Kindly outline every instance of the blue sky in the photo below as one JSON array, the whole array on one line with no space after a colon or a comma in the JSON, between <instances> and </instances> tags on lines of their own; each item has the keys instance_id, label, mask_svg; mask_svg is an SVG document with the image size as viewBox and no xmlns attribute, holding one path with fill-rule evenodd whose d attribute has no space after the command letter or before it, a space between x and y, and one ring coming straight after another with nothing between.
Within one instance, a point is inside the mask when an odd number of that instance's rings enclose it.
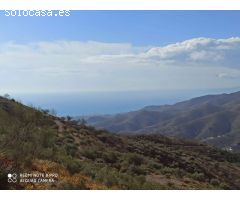
<instances>
[{"instance_id":1,"label":"blue sky","mask_svg":"<svg viewBox=\"0 0 240 200\"><path fill-rule=\"evenodd\" d=\"M35 93L72 92L117 91L196 90L217 90L222 89L227 91L233 88L239 88L240 84L240 28L239 24L240 16L240 11L72 11L70 17L5 17L1 11L0 16L1 29L0 34L0 70L1 76L0 83L1 87L0 93Z\"/></svg>"},{"instance_id":2,"label":"blue sky","mask_svg":"<svg viewBox=\"0 0 240 200\"><path fill-rule=\"evenodd\" d=\"M7 41L26 42L61 40L73 40L86 41L90 40L94 41L105 42L130 43L137 46L148 45L164 45L198 37L222 38L235 37L239 36L240 30L239 22L240 18L240 11L72 11L70 17L5 17L1 13L0 20L1 27L0 38L1 42Z\"/></svg>"}]
</instances>

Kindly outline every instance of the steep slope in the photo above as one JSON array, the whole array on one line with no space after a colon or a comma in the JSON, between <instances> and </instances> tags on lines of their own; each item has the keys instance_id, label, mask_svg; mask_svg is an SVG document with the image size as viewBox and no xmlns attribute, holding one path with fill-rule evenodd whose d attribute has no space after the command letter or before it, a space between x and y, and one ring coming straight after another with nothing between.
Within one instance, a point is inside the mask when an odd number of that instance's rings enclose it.
<instances>
[{"instance_id":1,"label":"steep slope","mask_svg":"<svg viewBox=\"0 0 240 200\"><path fill-rule=\"evenodd\" d=\"M117 135L101 130L97 130L92 126L78 125L73 121L65 121L64 119L52 116L46 112L33 109L11 100L0 98L0 188L3 189L221 189L240 189L240 155L222 151L199 143L157 135L148 135L126 136ZM58 177L55 183L25 183L21 182L11 183L7 183L7 173L28 173L56 173Z\"/></svg>"},{"instance_id":2,"label":"steep slope","mask_svg":"<svg viewBox=\"0 0 240 200\"><path fill-rule=\"evenodd\" d=\"M166 135L173 135L193 139L197 139L201 141L204 141L222 148L234 149L235 150L240 150L240 92L229 94L209 95L192 99L172 105L156 106L148 106L138 111L114 115L112 116L92 117L86 118L88 123L98 128L104 128L110 131L121 133L141 134L158 133Z\"/></svg>"}]
</instances>

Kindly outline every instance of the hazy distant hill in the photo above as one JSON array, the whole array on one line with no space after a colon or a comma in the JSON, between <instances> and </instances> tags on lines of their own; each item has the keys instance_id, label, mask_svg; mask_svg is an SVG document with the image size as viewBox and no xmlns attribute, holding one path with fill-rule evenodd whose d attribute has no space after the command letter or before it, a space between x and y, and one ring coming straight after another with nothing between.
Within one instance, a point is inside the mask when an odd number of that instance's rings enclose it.
<instances>
[{"instance_id":1,"label":"hazy distant hill","mask_svg":"<svg viewBox=\"0 0 240 200\"><path fill-rule=\"evenodd\" d=\"M118 133L144 134L157 133L167 135L175 135L192 139L196 139L210 143L222 148L240 149L240 92L229 94L209 95L196 98L186 101L174 104L175 105L153 106L148 106L138 111L119 114L111 116L97 116L87 118L87 122L95 127L102 128Z\"/></svg>"},{"instance_id":2,"label":"hazy distant hill","mask_svg":"<svg viewBox=\"0 0 240 200\"><path fill-rule=\"evenodd\" d=\"M78 125L73 121L52 116L46 111L38 110L28 107L9 99L0 98L0 189L221 189L240 189L240 155L216 149L212 147L194 142L157 135L146 135L128 136L112 134L106 131L97 130L92 126ZM34 183L7 183L7 175L9 172L44 173L57 173L59 176L57 183L42 184Z\"/></svg>"}]
</instances>

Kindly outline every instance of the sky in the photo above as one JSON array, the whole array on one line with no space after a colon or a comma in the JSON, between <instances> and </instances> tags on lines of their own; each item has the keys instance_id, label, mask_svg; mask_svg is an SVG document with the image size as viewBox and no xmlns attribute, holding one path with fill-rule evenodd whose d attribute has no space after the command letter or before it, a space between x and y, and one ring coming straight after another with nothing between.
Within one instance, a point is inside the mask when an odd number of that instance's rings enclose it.
<instances>
[{"instance_id":1,"label":"sky","mask_svg":"<svg viewBox=\"0 0 240 200\"><path fill-rule=\"evenodd\" d=\"M0 34L0 72L1 76L0 83L0 93L50 93L73 92L140 91L210 90L212 91L222 89L227 91L233 88L239 89L240 83L240 28L239 24L240 16L240 11L71 11L71 16L67 17L5 17L2 10L0 16L1 29Z\"/></svg>"}]
</instances>

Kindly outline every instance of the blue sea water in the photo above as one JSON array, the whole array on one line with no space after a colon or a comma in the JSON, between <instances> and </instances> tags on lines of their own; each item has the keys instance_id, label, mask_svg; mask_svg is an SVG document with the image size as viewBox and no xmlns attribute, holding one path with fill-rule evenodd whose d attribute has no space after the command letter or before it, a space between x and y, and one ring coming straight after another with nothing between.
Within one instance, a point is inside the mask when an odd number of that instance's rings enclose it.
<instances>
[{"instance_id":1,"label":"blue sea water","mask_svg":"<svg viewBox=\"0 0 240 200\"><path fill-rule=\"evenodd\" d=\"M214 90L216 91L196 90L198 91L151 91L117 92L89 92L67 93L62 93L42 94L38 93L34 94L11 94L12 97L18 100L27 105L33 105L36 107L40 107L44 109L52 109L56 110L58 116L64 116L68 115L73 116L94 115L107 114L112 114L137 110L150 105L154 105L173 104L180 101L187 100L191 98L203 95L216 93L229 92L233 91Z\"/></svg>"}]
</instances>

